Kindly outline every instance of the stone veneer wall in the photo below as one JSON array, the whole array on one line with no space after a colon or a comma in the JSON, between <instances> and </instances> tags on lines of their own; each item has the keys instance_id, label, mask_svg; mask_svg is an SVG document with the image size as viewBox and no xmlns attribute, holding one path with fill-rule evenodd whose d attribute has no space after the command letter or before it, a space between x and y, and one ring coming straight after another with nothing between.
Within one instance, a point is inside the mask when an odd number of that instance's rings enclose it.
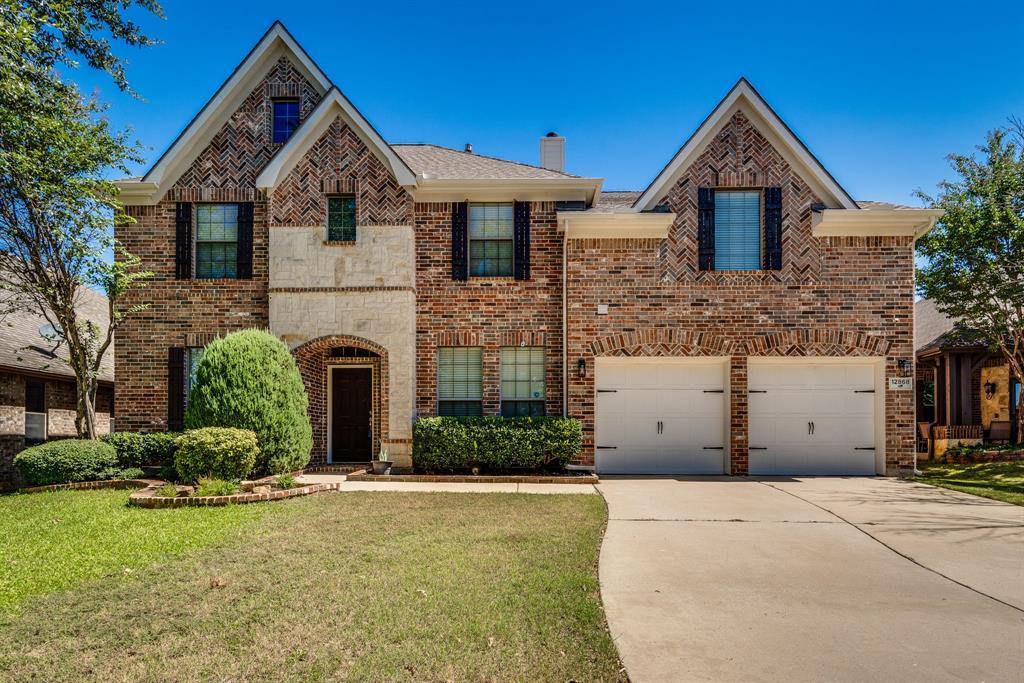
<instances>
[{"instance_id":1,"label":"stone veneer wall","mask_svg":"<svg viewBox=\"0 0 1024 683\"><path fill-rule=\"evenodd\" d=\"M27 378L43 382L48 417L47 421L48 437L54 439L74 437L76 433L74 423L76 412L75 386L72 381L31 377L18 373L0 372L0 489L16 485L17 478L13 463L14 456L25 448L25 385ZM101 434L109 433L113 403L113 390L109 387L100 387L97 396L97 431Z\"/></svg>"},{"instance_id":2,"label":"stone veneer wall","mask_svg":"<svg viewBox=\"0 0 1024 683\"><path fill-rule=\"evenodd\" d=\"M417 289L416 335L417 409L419 415L435 415L437 410L436 383L438 346L483 346L483 414L500 415L500 347L525 345L545 347L546 379L546 414L562 415L561 236L557 229L554 202L531 202L530 280L518 281L511 277L470 278L467 282L451 279L451 203L419 203L415 205Z\"/></svg>"}]
</instances>

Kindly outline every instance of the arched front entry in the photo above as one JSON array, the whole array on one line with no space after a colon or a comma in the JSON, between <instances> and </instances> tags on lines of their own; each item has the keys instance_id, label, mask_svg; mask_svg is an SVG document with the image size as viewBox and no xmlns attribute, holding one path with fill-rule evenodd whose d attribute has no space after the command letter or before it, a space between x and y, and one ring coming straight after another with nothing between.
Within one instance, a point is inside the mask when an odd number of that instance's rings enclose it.
<instances>
[{"instance_id":1,"label":"arched front entry","mask_svg":"<svg viewBox=\"0 0 1024 683\"><path fill-rule=\"evenodd\" d=\"M388 356L386 349L370 341L352 336L332 335L309 341L293 350L309 397L309 410L314 442L311 460L312 465L371 461L383 442L388 440L388 402L387 398Z\"/></svg>"}]
</instances>

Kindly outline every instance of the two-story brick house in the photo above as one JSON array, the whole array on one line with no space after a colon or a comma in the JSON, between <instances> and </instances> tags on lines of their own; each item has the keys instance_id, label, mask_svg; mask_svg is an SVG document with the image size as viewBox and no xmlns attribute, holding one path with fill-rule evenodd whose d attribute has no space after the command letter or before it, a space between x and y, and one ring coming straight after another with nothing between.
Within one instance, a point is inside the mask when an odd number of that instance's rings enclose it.
<instances>
[{"instance_id":1,"label":"two-story brick house","mask_svg":"<svg viewBox=\"0 0 1024 683\"><path fill-rule=\"evenodd\" d=\"M217 335L248 327L268 327L292 348L309 391L316 463L364 461L384 446L399 465L411 465L414 417L437 414L571 415L584 422L586 446L579 464L609 473L893 473L912 464L914 443L912 375L913 347L913 240L933 224L935 212L853 201L748 83L739 81L644 192L601 192L602 181L564 172L564 139L552 134L541 139L541 165L533 166L430 145L388 144L279 23L275 23L177 140L143 177L121 182L122 199L137 222L118 228L118 237L157 277L139 294L153 306L121 331L117 348L119 429L180 428L193 368L204 344Z\"/></svg>"}]
</instances>

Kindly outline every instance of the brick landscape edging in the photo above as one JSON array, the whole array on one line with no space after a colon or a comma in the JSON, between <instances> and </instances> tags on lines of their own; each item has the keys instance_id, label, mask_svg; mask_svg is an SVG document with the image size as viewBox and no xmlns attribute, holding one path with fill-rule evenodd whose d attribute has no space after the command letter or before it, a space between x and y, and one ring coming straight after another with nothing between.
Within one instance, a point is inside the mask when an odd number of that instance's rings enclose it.
<instances>
[{"instance_id":1,"label":"brick landscape edging","mask_svg":"<svg viewBox=\"0 0 1024 683\"><path fill-rule=\"evenodd\" d=\"M65 490L123 489L134 489L150 487L154 484L156 480L127 479L129 480L98 480L28 487L19 489L19 493L34 493ZM158 483L162 485L163 481Z\"/></svg>"},{"instance_id":2,"label":"brick landscape edging","mask_svg":"<svg viewBox=\"0 0 1024 683\"><path fill-rule=\"evenodd\" d=\"M151 486L132 494L129 499L129 504L140 507L149 508L210 507L224 506L232 504L243 504L284 499L309 495L326 491L336 490L336 486L332 484L312 484L300 487L263 493L243 493L221 496L187 496L169 497L157 496L156 494L162 484Z\"/></svg>"},{"instance_id":3,"label":"brick landscape edging","mask_svg":"<svg viewBox=\"0 0 1024 683\"><path fill-rule=\"evenodd\" d=\"M441 483L510 483L533 484L595 484L599 483L597 475L556 475L552 476L532 475L484 475L480 476L466 475L439 475L417 474L393 475L376 475L368 473L354 473L347 476L348 481L408 482Z\"/></svg>"}]
</instances>

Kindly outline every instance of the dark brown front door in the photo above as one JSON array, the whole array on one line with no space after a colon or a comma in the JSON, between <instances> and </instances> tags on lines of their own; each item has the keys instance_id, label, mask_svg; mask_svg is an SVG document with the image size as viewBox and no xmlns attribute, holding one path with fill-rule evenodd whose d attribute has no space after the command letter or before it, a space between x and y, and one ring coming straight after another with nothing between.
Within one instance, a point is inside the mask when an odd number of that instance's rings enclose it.
<instances>
[{"instance_id":1,"label":"dark brown front door","mask_svg":"<svg viewBox=\"0 0 1024 683\"><path fill-rule=\"evenodd\" d=\"M333 368L331 382L331 462L365 462L372 459L372 368L354 367L352 368Z\"/></svg>"}]
</instances>

